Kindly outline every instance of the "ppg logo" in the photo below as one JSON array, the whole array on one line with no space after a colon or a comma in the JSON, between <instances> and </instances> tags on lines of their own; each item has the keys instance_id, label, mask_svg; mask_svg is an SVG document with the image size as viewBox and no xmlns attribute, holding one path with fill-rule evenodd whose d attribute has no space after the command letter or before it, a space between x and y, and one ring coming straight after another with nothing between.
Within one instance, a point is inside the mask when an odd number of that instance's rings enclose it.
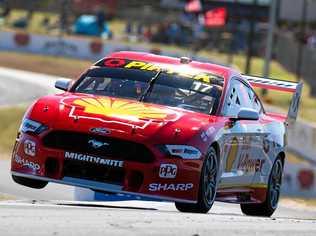
<instances>
[{"instance_id":1,"label":"ppg logo","mask_svg":"<svg viewBox=\"0 0 316 236\"><path fill-rule=\"evenodd\" d=\"M30 140L25 140L24 145L24 152L25 154L30 156L33 157L36 155L36 143Z\"/></svg>"},{"instance_id":2,"label":"ppg logo","mask_svg":"<svg viewBox=\"0 0 316 236\"><path fill-rule=\"evenodd\" d=\"M160 167L159 173L159 177L164 178L175 178L177 174L177 166L172 164L161 164Z\"/></svg>"}]
</instances>

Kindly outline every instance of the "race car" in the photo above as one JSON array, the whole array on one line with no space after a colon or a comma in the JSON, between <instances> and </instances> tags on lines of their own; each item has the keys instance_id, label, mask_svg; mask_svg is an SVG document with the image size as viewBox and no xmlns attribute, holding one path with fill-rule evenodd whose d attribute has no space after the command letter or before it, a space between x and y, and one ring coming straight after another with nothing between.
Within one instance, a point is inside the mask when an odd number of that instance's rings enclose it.
<instances>
[{"instance_id":1,"label":"race car","mask_svg":"<svg viewBox=\"0 0 316 236\"><path fill-rule=\"evenodd\" d=\"M76 80L61 79L56 82L55 87L61 89L63 93L40 98L27 110L18 133L12 156L11 172L14 182L33 188L43 188L50 182L87 188L97 192L130 194L153 199L175 202L176 208L182 212L208 213L215 200L240 204L242 212L247 215L264 216L271 216L277 208L284 164L287 127L296 121L303 83L297 83L243 75L234 69L218 65L193 61L188 57L176 58L138 52L115 52L97 62ZM287 115L266 112L256 92L254 87L294 93Z\"/></svg>"}]
</instances>

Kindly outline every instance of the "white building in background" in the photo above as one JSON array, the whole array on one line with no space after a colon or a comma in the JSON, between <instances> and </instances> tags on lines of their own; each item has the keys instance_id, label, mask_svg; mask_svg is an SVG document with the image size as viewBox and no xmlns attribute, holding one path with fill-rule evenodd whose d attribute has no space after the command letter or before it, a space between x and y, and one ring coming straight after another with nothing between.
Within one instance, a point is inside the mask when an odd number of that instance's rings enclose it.
<instances>
[{"instance_id":1,"label":"white building in background","mask_svg":"<svg viewBox=\"0 0 316 236\"><path fill-rule=\"evenodd\" d=\"M300 21L302 18L304 0L279 0L280 2L280 19L284 20L295 21ZM306 0L307 6L307 21L311 22L314 21L316 22L316 0Z\"/></svg>"},{"instance_id":2,"label":"white building in background","mask_svg":"<svg viewBox=\"0 0 316 236\"><path fill-rule=\"evenodd\" d=\"M293 21L299 21L302 19L302 15L304 0L277 0L280 8L280 19L284 20ZM271 0L204 0L205 3L217 2L230 3L236 3L247 4L251 5L252 4L256 1L259 6L269 6L271 2ZM307 19L309 22L314 21L316 22L316 0L306 0L307 5Z\"/></svg>"}]
</instances>

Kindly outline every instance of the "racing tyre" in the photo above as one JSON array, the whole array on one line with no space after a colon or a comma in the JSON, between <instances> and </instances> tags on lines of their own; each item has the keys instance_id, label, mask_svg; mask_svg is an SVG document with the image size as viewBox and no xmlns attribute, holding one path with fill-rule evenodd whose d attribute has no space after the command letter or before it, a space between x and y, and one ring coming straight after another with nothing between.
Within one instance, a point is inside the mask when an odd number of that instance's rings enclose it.
<instances>
[{"instance_id":1,"label":"racing tyre","mask_svg":"<svg viewBox=\"0 0 316 236\"><path fill-rule=\"evenodd\" d=\"M265 202L258 204L241 204L241 210L245 215L256 216L260 216L269 217L273 214L277 207L279 199L282 180L283 165L282 160L278 157L275 162L271 171L269 178L267 194Z\"/></svg>"},{"instance_id":2,"label":"racing tyre","mask_svg":"<svg viewBox=\"0 0 316 236\"><path fill-rule=\"evenodd\" d=\"M194 204L176 202L175 205L177 209L181 212L202 213L207 213L211 208L214 202L216 194L217 184L217 174L218 170L217 155L216 150L212 147L211 147L205 160L202 169L200 181L199 193L198 198L198 202Z\"/></svg>"},{"instance_id":3,"label":"racing tyre","mask_svg":"<svg viewBox=\"0 0 316 236\"><path fill-rule=\"evenodd\" d=\"M40 189L44 188L48 183L49 182L38 180L36 180L28 178L12 175L12 179L17 183L21 185L23 185L31 188Z\"/></svg>"}]
</instances>

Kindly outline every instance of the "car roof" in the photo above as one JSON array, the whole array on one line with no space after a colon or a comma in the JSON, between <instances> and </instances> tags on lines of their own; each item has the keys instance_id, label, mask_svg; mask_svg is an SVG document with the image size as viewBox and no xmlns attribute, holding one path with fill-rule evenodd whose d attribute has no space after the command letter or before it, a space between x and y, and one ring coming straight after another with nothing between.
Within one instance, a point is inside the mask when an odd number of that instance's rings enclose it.
<instances>
[{"instance_id":1,"label":"car roof","mask_svg":"<svg viewBox=\"0 0 316 236\"><path fill-rule=\"evenodd\" d=\"M137 60L151 63L168 64L172 66L179 66L183 65L180 58L165 56L148 53L141 52L127 51L121 51L119 52L115 52L110 54L105 58L113 58L133 60ZM232 74L236 75L240 74L235 70L231 68L216 64L196 61L192 61L186 64L186 65L195 69L214 74L223 78L224 78L225 84L227 84L228 80L231 76Z\"/></svg>"}]
</instances>

